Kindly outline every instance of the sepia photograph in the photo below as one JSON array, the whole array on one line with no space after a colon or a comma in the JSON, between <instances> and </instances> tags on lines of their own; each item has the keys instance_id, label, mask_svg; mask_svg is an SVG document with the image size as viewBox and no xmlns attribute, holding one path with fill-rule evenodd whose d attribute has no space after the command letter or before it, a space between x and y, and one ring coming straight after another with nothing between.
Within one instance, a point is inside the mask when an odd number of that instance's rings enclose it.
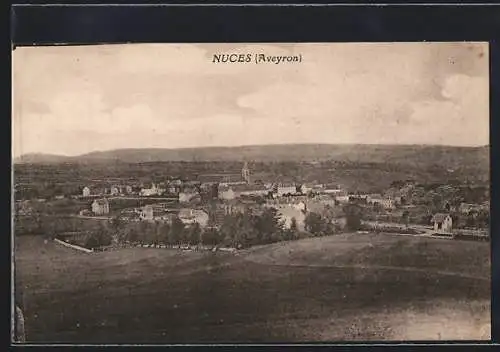
<instances>
[{"instance_id":1,"label":"sepia photograph","mask_svg":"<svg viewBox=\"0 0 500 352\"><path fill-rule=\"evenodd\" d=\"M26 46L12 50L12 342L35 344L207 344L428 341L487 341L491 340L490 167L490 96L489 47L487 42L360 42L356 43L285 43L137 44Z\"/></svg>"}]
</instances>

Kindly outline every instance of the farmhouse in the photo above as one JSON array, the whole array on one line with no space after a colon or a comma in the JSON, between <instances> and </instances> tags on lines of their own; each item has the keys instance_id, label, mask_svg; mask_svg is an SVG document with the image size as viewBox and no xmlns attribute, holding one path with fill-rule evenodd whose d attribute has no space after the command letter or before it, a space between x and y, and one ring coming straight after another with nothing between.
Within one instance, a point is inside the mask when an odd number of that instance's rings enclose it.
<instances>
[{"instance_id":1,"label":"farmhouse","mask_svg":"<svg viewBox=\"0 0 500 352\"><path fill-rule=\"evenodd\" d=\"M199 196L199 193L195 191L191 190L185 190L187 191L180 192L178 195L178 199L180 203L187 203Z\"/></svg>"},{"instance_id":2,"label":"farmhouse","mask_svg":"<svg viewBox=\"0 0 500 352\"><path fill-rule=\"evenodd\" d=\"M86 186L85 186L82 191L82 196L85 197L89 197L91 194L90 188Z\"/></svg>"},{"instance_id":3,"label":"farmhouse","mask_svg":"<svg viewBox=\"0 0 500 352\"><path fill-rule=\"evenodd\" d=\"M218 195L219 199L226 200L232 200L239 197L244 196L266 196L271 191L263 185L251 184L240 184L236 185L227 186L229 185L223 185L219 187Z\"/></svg>"},{"instance_id":4,"label":"farmhouse","mask_svg":"<svg viewBox=\"0 0 500 352\"><path fill-rule=\"evenodd\" d=\"M339 185L331 184L326 184L323 189L323 193L328 194L332 194L336 195L344 192L337 186Z\"/></svg>"},{"instance_id":5,"label":"farmhouse","mask_svg":"<svg viewBox=\"0 0 500 352\"><path fill-rule=\"evenodd\" d=\"M205 211L196 209L181 209L179 212L178 216L181 221L186 225L190 225L196 223L198 223L202 228L208 226L209 216Z\"/></svg>"},{"instance_id":6,"label":"farmhouse","mask_svg":"<svg viewBox=\"0 0 500 352\"><path fill-rule=\"evenodd\" d=\"M219 187L218 194L218 198L224 200L232 200L236 198L236 194L235 193L231 187L226 185L222 185L220 186Z\"/></svg>"},{"instance_id":7,"label":"farmhouse","mask_svg":"<svg viewBox=\"0 0 500 352\"><path fill-rule=\"evenodd\" d=\"M309 193L311 189L308 185L304 184L302 184L297 188L299 189L301 194L305 195Z\"/></svg>"},{"instance_id":8,"label":"farmhouse","mask_svg":"<svg viewBox=\"0 0 500 352\"><path fill-rule=\"evenodd\" d=\"M109 203L107 199L100 199L98 200L94 200L94 201L91 206L92 210L92 212L96 215L101 215L108 214L110 210L109 205Z\"/></svg>"},{"instance_id":9,"label":"farmhouse","mask_svg":"<svg viewBox=\"0 0 500 352\"><path fill-rule=\"evenodd\" d=\"M169 183L168 181L167 189L168 193L176 195L178 195L181 190L183 184L181 180L177 179L173 180L172 179Z\"/></svg>"},{"instance_id":10,"label":"farmhouse","mask_svg":"<svg viewBox=\"0 0 500 352\"><path fill-rule=\"evenodd\" d=\"M433 216L432 220L431 220L434 225L434 230L438 233L451 233L452 229L452 219L450 215L448 214L442 213L438 213Z\"/></svg>"},{"instance_id":11,"label":"farmhouse","mask_svg":"<svg viewBox=\"0 0 500 352\"><path fill-rule=\"evenodd\" d=\"M110 194L113 196L119 195L120 194L120 190L119 186L112 186L110 189Z\"/></svg>"},{"instance_id":12,"label":"farmhouse","mask_svg":"<svg viewBox=\"0 0 500 352\"><path fill-rule=\"evenodd\" d=\"M373 205L378 204L382 206L383 208L387 209L391 209L395 207L395 201L392 199L383 197L379 194L370 194L372 195L368 195L366 199L367 203Z\"/></svg>"},{"instance_id":13,"label":"farmhouse","mask_svg":"<svg viewBox=\"0 0 500 352\"><path fill-rule=\"evenodd\" d=\"M337 201L335 196L333 199L330 195L322 194L324 195L318 195L314 197L314 200L320 203L324 206L328 205L331 206L335 206Z\"/></svg>"},{"instance_id":14,"label":"farmhouse","mask_svg":"<svg viewBox=\"0 0 500 352\"><path fill-rule=\"evenodd\" d=\"M345 203L349 203L350 199L350 198L346 191L340 190L341 191L335 194L335 199L337 202L345 204Z\"/></svg>"},{"instance_id":15,"label":"farmhouse","mask_svg":"<svg viewBox=\"0 0 500 352\"><path fill-rule=\"evenodd\" d=\"M145 188L141 189L140 194L142 196L151 196L162 195L165 191L165 189L160 188L154 183L153 182L151 188Z\"/></svg>"},{"instance_id":16,"label":"farmhouse","mask_svg":"<svg viewBox=\"0 0 500 352\"><path fill-rule=\"evenodd\" d=\"M323 193L325 188L323 184L313 184L312 186L308 187L308 193L310 192L316 194L321 194Z\"/></svg>"},{"instance_id":17,"label":"farmhouse","mask_svg":"<svg viewBox=\"0 0 500 352\"><path fill-rule=\"evenodd\" d=\"M114 196L125 194L131 194L132 192L132 187L128 185L112 185L110 189L110 194Z\"/></svg>"},{"instance_id":18,"label":"farmhouse","mask_svg":"<svg viewBox=\"0 0 500 352\"><path fill-rule=\"evenodd\" d=\"M142 208L138 217L142 220L150 221L157 220L169 220L169 218L168 214L163 206L159 206L155 204L156 205L147 205Z\"/></svg>"},{"instance_id":19,"label":"farmhouse","mask_svg":"<svg viewBox=\"0 0 500 352\"><path fill-rule=\"evenodd\" d=\"M281 183L277 185L276 189L276 193L278 197L282 197L286 195L295 195L297 192L297 188L295 184L287 183Z\"/></svg>"},{"instance_id":20,"label":"farmhouse","mask_svg":"<svg viewBox=\"0 0 500 352\"><path fill-rule=\"evenodd\" d=\"M367 202L367 197L369 196L362 194L352 194L348 196L349 200L349 202L357 204L366 204Z\"/></svg>"},{"instance_id":21,"label":"farmhouse","mask_svg":"<svg viewBox=\"0 0 500 352\"><path fill-rule=\"evenodd\" d=\"M262 185L248 184L244 184L242 185L237 185L231 186L231 188L237 197L244 196L264 196L271 192Z\"/></svg>"},{"instance_id":22,"label":"farmhouse","mask_svg":"<svg viewBox=\"0 0 500 352\"><path fill-rule=\"evenodd\" d=\"M88 216L92 215L92 212L91 211L87 209L82 209L84 210L80 210L79 215L82 216Z\"/></svg>"}]
</instances>

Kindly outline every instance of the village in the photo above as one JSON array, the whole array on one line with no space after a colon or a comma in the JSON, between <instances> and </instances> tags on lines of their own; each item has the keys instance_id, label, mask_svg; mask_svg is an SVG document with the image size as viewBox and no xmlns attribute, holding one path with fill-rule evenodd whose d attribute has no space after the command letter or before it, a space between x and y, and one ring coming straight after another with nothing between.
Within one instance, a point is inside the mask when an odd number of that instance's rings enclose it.
<instances>
[{"instance_id":1,"label":"village","mask_svg":"<svg viewBox=\"0 0 500 352\"><path fill-rule=\"evenodd\" d=\"M227 173L202 175L193 180L170 179L164 182L143 185L120 183L112 184L108 187L100 187L92 184L82 185L80 194L55 195L54 202L70 199L78 204L68 216L81 219L119 220L123 223L162 223L170 226L176 221L180 221L186 229L195 225L199 233L221 229L227 217L250 213L259 217L267 210L272 210L280 226L286 231L306 232L324 235L349 231L377 231L457 238L488 240L489 212L489 202L485 193L483 202L465 203L460 195L460 187L445 185L434 185L433 190L409 181L396 182L383 193L367 194L352 192L335 183L266 182L261 179L254 179L248 162L242 162L241 174ZM17 202L17 215L29 215L31 201L21 200ZM357 208L355 224L347 224L346 208ZM68 238L81 237L79 229L75 231L59 231L58 236ZM323 225L313 224L321 221Z\"/></svg>"}]
</instances>

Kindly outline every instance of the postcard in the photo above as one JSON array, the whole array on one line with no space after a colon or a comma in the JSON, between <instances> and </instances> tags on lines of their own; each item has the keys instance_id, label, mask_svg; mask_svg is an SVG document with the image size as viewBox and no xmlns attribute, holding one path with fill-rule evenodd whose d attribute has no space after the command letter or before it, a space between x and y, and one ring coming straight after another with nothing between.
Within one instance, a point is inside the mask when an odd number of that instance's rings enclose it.
<instances>
[{"instance_id":1,"label":"postcard","mask_svg":"<svg viewBox=\"0 0 500 352\"><path fill-rule=\"evenodd\" d=\"M52 344L209 344L267 343L491 340L489 96L489 44L480 42L374 43L281 43L145 44L17 47L13 52L13 113L12 118L13 196L13 340L19 343Z\"/></svg>"}]
</instances>

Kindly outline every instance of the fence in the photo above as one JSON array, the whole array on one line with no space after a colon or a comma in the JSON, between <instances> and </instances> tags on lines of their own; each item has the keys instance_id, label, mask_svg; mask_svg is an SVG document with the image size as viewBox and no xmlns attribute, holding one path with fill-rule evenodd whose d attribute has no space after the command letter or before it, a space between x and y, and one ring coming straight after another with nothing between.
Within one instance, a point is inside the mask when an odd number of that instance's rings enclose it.
<instances>
[{"instance_id":1,"label":"fence","mask_svg":"<svg viewBox=\"0 0 500 352\"><path fill-rule=\"evenodd\" d=\"M55 242L67 247L81 251L88 253L92 253L94 251L91 249L89 249L75 245L67 243L67 242L62 241L58 239L54 239Z\"/></svg>"},{"instance_id":2,"label":"fence","mask_svg":"<svg viewBox=\"0 0 500 352\"><path fill-rule=\"evenodd\" d=\"M453 238L462 240L483 241L489 241L490 237L488 233L484 231L466 230L457 230L459 231L454 231L453 236Z\"/></svg>"}]
</instances>

